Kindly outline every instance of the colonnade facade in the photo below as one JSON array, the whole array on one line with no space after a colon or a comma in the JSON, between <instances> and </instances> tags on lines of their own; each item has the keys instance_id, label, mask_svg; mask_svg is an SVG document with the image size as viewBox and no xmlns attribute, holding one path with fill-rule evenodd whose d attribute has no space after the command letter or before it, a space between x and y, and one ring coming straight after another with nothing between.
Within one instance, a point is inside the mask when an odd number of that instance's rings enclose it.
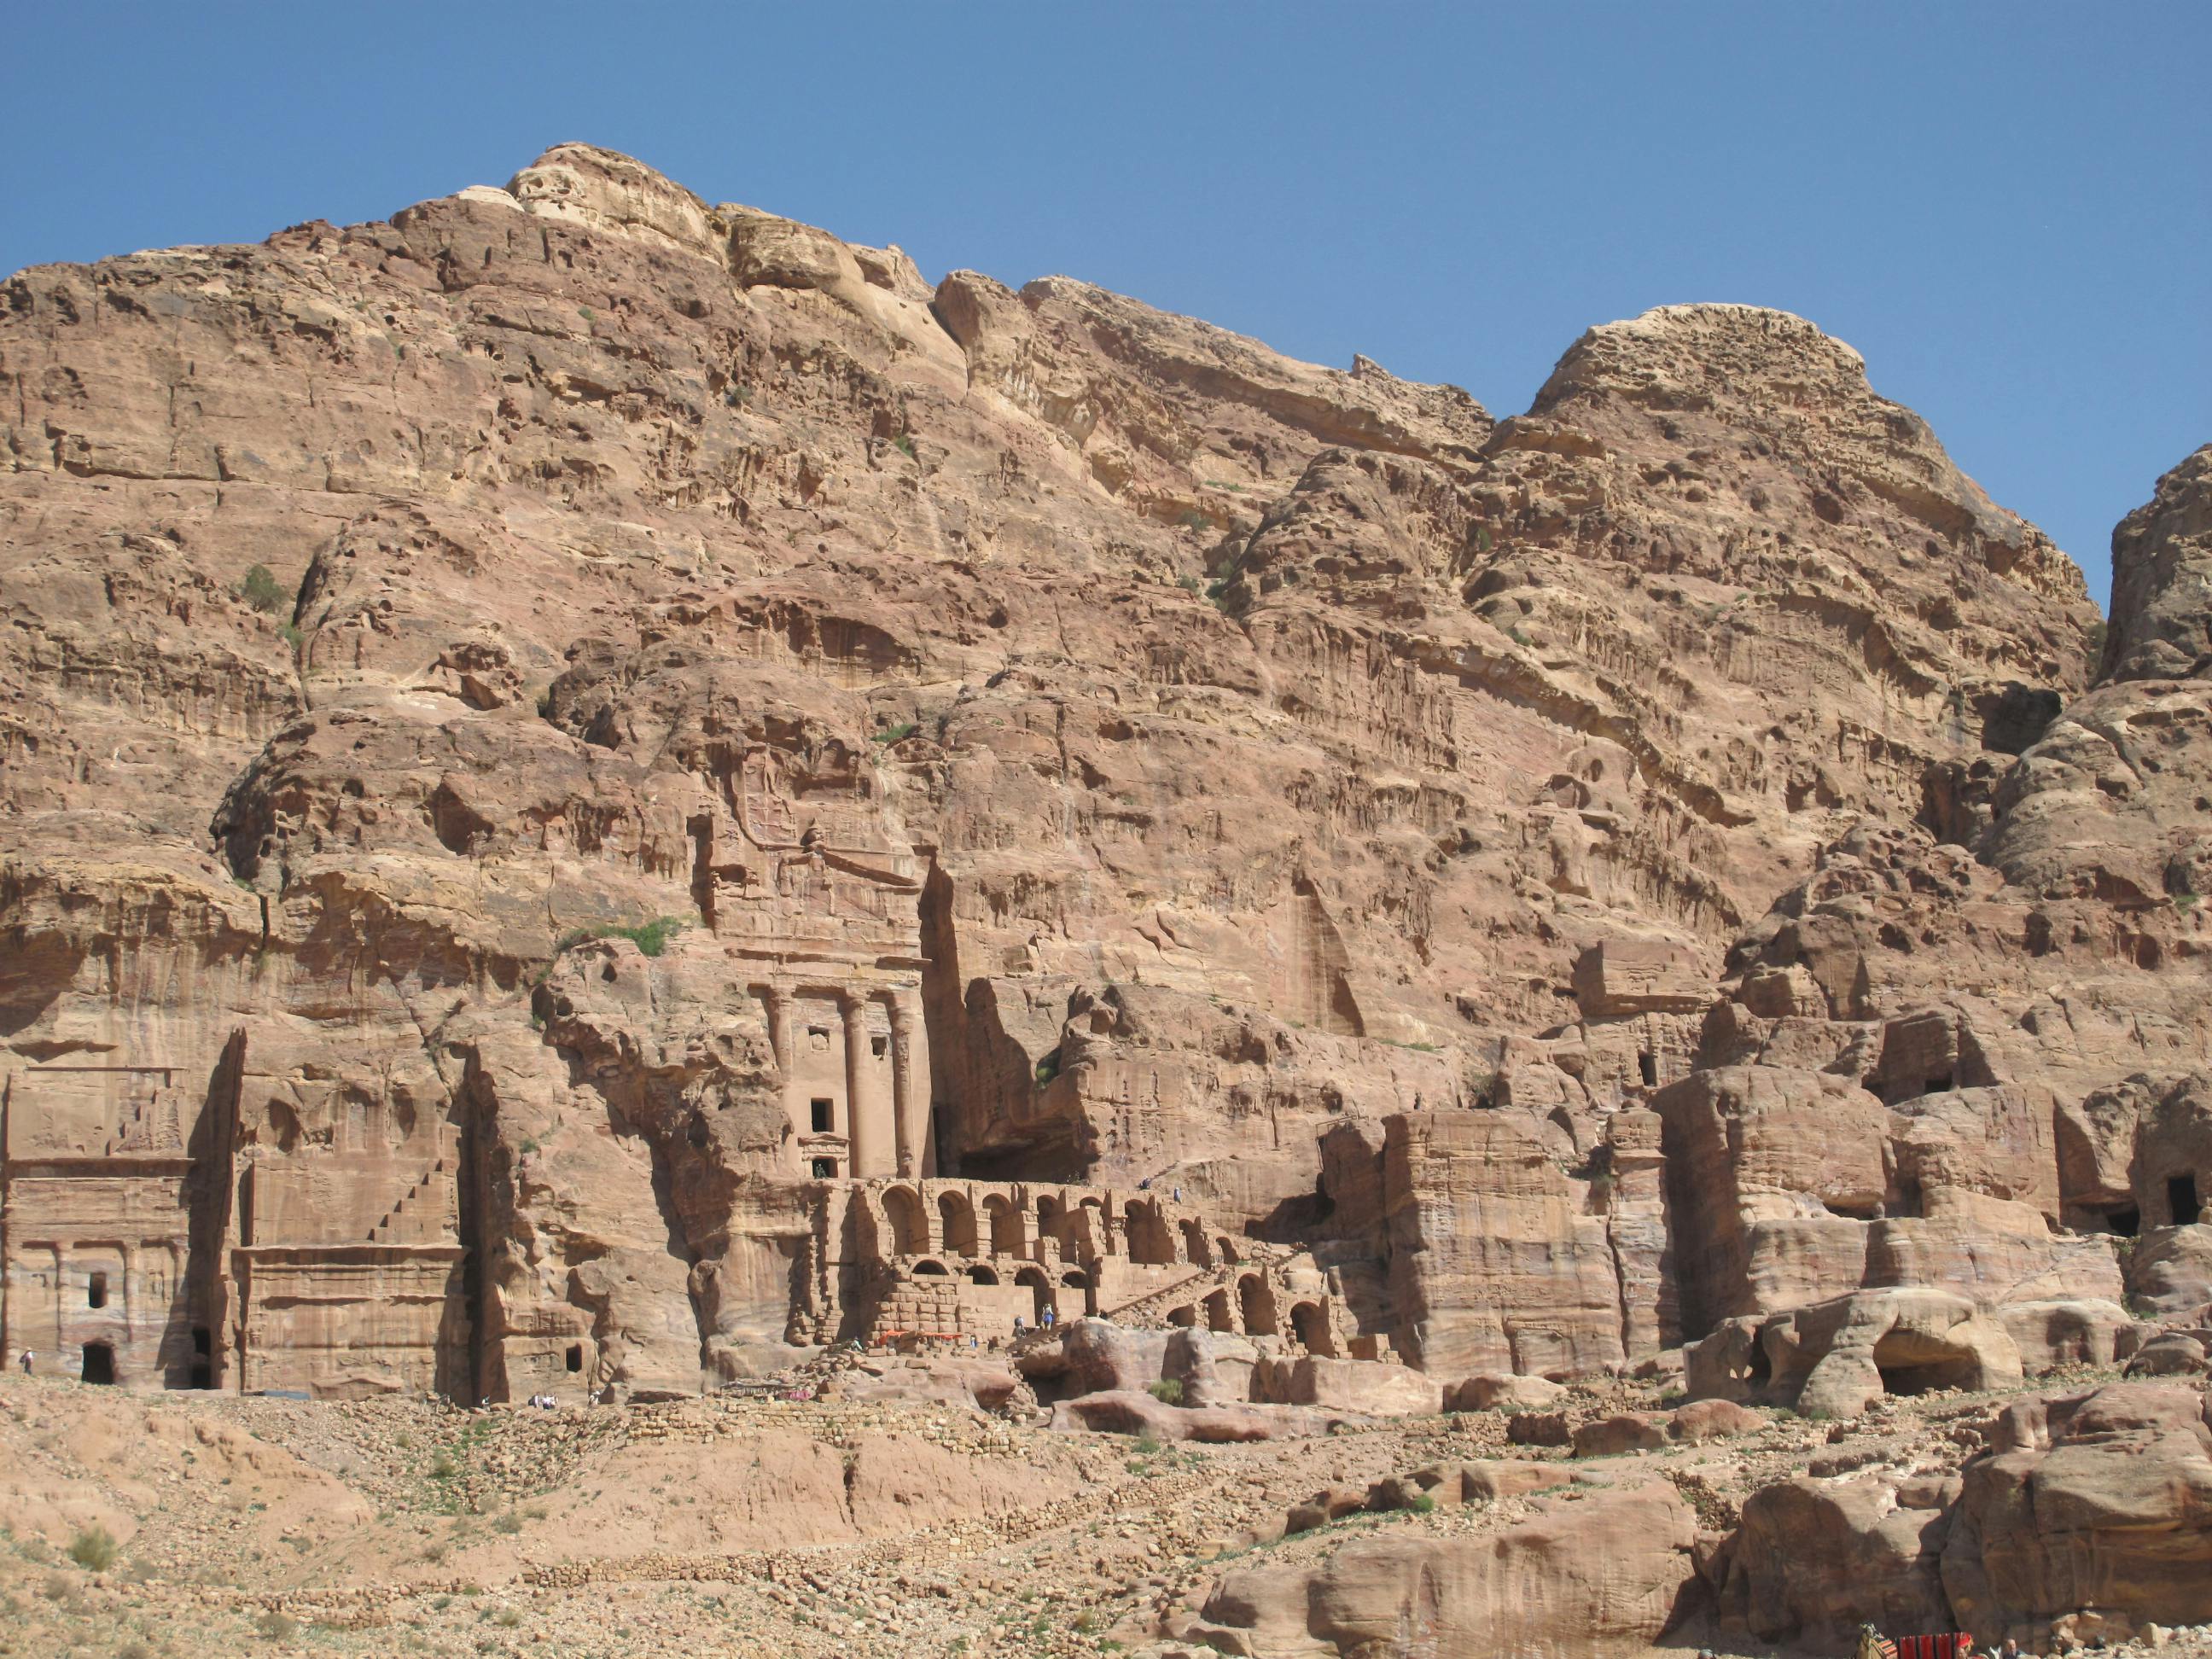
<instances>
[{"instance_id":1,"label":"colonnade facade","mask_svg":"<svg viewBox=\"0 0 2212 1659\"><path fill-rule=\"evenodd\" d=\"M934 1151L928 1090L929 1065L918 984L794 981L755 985L784 1079L784 1105L790 1127L786 1165L802 1177L826 1179L915 1178L934 1172Z\"/></svg>"}]
</instances>

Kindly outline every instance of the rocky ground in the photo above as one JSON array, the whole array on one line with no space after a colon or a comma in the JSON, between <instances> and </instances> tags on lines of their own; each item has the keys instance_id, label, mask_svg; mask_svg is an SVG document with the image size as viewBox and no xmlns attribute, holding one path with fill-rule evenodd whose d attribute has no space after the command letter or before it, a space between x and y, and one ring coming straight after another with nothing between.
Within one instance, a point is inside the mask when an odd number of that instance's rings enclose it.
<instances>
[{"instance_id":1,"label":"rocky ground","mask_svg":"<svg viewBox=\"0 0 2212 1659\"><path fill-rule=\"evenodd\" d=\"M1359 1425L1327 1437L1219 1447L1055 1433L937 1406L812 1404L760 1398L587 1409L463 1411L434 1402L324 1403L180 1395L132 1399L76 1385L10 1378L0 1389L0 1507L9 1517L0 1565L0 1653L752 1654L1073 1655L1185 1648L1173 1640L1232 1569L1316 1567L1352 1543L1497 1534L1544 1512L1665 1481L1685 1497L1708 1533L1734 1527L1749 1495L1808 1468L1832 1480L1873 1469L1938 1480L1981 1452L2006 1395L1945 1394L1897 1401L1847 1425L1765 1412L1741 1436L1606 1456L1510 1443L1510 1419L1495 1411ZM1362 1489L1413 1469L1470 1460L1540 1469L1566 1482L1560 1491L1345 1516L1285 1536L1288 1511L1328 1488ZM1562 1406L1570 1421L1666 1406L1660 1385L1614 1382L1572 1388ZM2141 1637L2178 1655L2212 1652L2210 1626ZM1716 1639L1695 1609L1668 1644ZM2111 1379L2087 1371L2058 1382L2075 1390Z\"/></svg>"}]
</instances>

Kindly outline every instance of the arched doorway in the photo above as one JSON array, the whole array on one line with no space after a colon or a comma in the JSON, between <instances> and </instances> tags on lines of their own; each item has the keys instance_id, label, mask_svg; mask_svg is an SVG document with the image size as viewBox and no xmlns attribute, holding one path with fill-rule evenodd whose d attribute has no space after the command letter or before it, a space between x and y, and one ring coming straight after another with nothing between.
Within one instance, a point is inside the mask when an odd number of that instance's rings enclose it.
<instances>
[{"instance_id":1,"label":"arched doorway","mask_svg":"<svg viewBox=\"0 0 2212 1659\"><path fill-rule=\"evenodd\" d=\"M978 1263L967 1269L967 1276L970 1283L979 1285L998 1286L1001 1282L998 1273L990 1267Z\"/></svg>"},{"instance_id":2,"label":"arched doorway","mask_svg":"<svg viewBox=\"0 0 2212 1659\"><path fill-rule=\"evenodd\" d=\"M111 1385L117 1382L112 1345L103 1340L84 1343L82 1352L81 1381L87 1383Z\"/></svg>"},{"instance_id":3,"label":"arched doorway","mask_svg":"<svg viewBox=\"0 0 2212 1659\"><path fill-rule=\"evenodd\" d=\"M1032 1291L1032 1322L1041 1323L1044 1309L1052 1300L1052 1291L1048 1279L1041 1268L1033 1266L1023 1268L1014 1276L1016 1285L1028 1286Z\"/></svg>"},{"instance_id":4,"label":"arched doorway","mask_svg":"<svg viewBox=\"0 0 2212 1659\"><path fill-rule=\"evenodd\" d=\"M1243 1275L1237 1282L1239 1306L1245 1334L1249 1335L1278 1335L1276 1305L1273 1293L1259 1273Z\"/></svg>"},{"instance_id":5,"label":"arched doorway","mask_svg":"<svg viewBox=\"0 0 2212 1659\"><path fill-rule=\"evenodd\" d=\"M976 1220L973 1206L965 1194L949 1190L940 1195L938 1203L941 1224L942 1247L947 1253L971 1258L978 1254Z\"/></svg>"},{"instance_id":6,"label":"arched doorway","mask_svg":"<svg viewBox=\"0 0 2212 1659\"><path fill-rule=\"evenodd\" d=\"M902 1257L919 1254L927 1245L926 1214L920 1198L911 1188L893 1186L884 1193L883 1206L890 1234L890 1255Z\"/></svg>"},{"instance_id":7,"label":"arched doorway","mask_svg":"<svg viewBox=\"0 0 2212 1659\"><path fill-rule=\"evenodd\" d=\"M990 1253L995 1255L1018 1256L1024 1255L1022 1213L1010 1200L1002 1195L992 1194L984 1199L982 1207L990 1237Z\"/></svg>"},{"instance_id":8,"label":"arched doorway","mask_svg":"<svg viewBox=\"0 0 2212 1659\"><path fill-rule=\"evenodd\" d=\"M1236 1328L1228 1291L1224 1288L1212 1292L1204 1300L1207 1327L1210 1331L1220 1333L1233 1333Z\"/></svg>"},{"instance_id":9,"label":"arched doorway","mask_svg":"<svg viewBox=\"0 0 2212 1659\"><path fill-rule=\"evenodd\" d=\"M1203 1223L1196 1218L1188 1218L1179 1223L1187 1259L1192 1265L1201 1267L1210 1267L1216 1264Z\"/></svg>"},{"instance_id":10,"label":"arched doorway","mask_svg":"<svg viewBox=\"0 0 2212 1659\"><path fill-rule=\"evenodd\" d=\"M1038 1198L1036 1206L1037 1232L1040 1240L1049 1239L1064 1246L1065 1222L1064 1207L1060 1200L1048 1194Z\"/></svg>"},{"instance_id":11,"label":"arched doorway","mask_svg":"<svg viewBox=\"0 0 2212 1659\"><path fill-rule=\"evenodd\" d=\"M1063 1274L1060 1282L1064 1291L1074 1291L1073 1297L1064 1297L1057 1310L1057 1316L1064 1320L1074 1311L1068 1304L1072 1302L1079 1303L1085 1316L1097 1313L1095 1287L1088 1274L1079 1270L1070 1270Z\"/></svg>"},{"instance_id":12,"label":"arched doorway","mask_svg":"<svg viewBox=\"0 0 2212 1659\"><path fill-rule=\"evenodd\" d=\"M1336 1348L1326 1310L1314 1302L1301 1302L1294 1305L1291 1314L1293 1330L1298 1340L1309 1353L1322 1357L1336 1357Z\"/></svg>"},{"instance_id":13,"label":"arched doorway","mask_svg":"<svg viewBox=\"0 0 2212 1659\"><path fill-rule=\"evenodd\" d=\"M1128 1259L1133 1265L1170 1265L1176 1260L1174 1237L1155 1202L1139 1200L1125 1206L1124 1223Z\"/></svg>"}]
</instances>

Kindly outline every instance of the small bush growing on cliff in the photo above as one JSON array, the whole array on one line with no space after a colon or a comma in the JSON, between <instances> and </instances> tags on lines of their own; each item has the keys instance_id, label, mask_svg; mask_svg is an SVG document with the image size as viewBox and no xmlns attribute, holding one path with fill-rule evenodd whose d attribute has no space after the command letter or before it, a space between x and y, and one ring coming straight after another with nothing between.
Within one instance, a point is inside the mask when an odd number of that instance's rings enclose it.
<instances>
[{"instance_id":1,"label":"small bush growing on cliff","mask_svg":"<svg viewBox=\"0 0 2212 1659\"><path fill-rule=\"evenodd\" d=\"M1056 1049L1040 1059L1033 1069L1036 1081L1040 1088L1049 1084L1058 1076L1061 1064L1060 1052Z\"/></svg>"},{"instance_id":2,"label":"small bush growing on cliff","mask_svg":"<svg viewBox=\"0 0 2212 1659\"><path fill-rule=\"evenodd\" d=\"M284 604L286 596L271 573L265 566L257 564L251 568L234 591L238 596L253 608L263 612L273 612Z\"/></svg>"},{"instance_id":3,"label":"small bush growing on cliff","mask_svg":"<svg viewBox=\"0 0 2212 1659\"><path fill-rule=\"evenodd\" d=\"M879 745L888 746L897 743L914 733L917 729L916 723L909 721L893 726L876 734L873 740Z\"/></svg>"},{"instance_id":4,"label":"small bush growing on cliff","mask_svg":"<svg viewBox=\"0 0 2212 1659\"><path fill-rule=\"evenodd\" d=\"M631 926L607 925L573 930L559 938L554 948L556 955L580 945L605 938L620 937L631 940L646 957L657 957L662 954L669 940L687 924L682 918L663 915L643 924Z\"/></svg>"},{"instance_id":5,"label":"small bush growing on cliff","mask_svg":"<svg viewBox=\"0 0 2212 1659\"><path fill-rule=\"evenodd\" d=\"M1149 1385L1148 1391L1155 1399L1166 1405L1178 1407L1183 1403L1184 1389L1182 1382L1178 1379L1169 1378L1156 1382Z\"/></svg>"},{"instance_id":6,"label":"small bush growing on cliff","mask_svg":"<svg viewBox=\"0 0 2212 1659\"><path fill-rule=\"evenodd\" d=\"M1433 1496L1423 1492L1411 1499L1406 1506L1410 1512L1419 1515L1429 1515L1437 1509L1437 1501Z\"/></svg>"},{"instance_id":7,"label":"small bush growing on cliff","mask_svg":"<svg viewBox=\"0 0 2212 1659\"><path fill-rule=\"evenodd\" d=\"M68 1554L77 1565L93 1572L104 1572L114 1561L119 1547L116 1540L101 1524L95 1523L76 1533L69 1547Z\"/></svg>"}]
</instances>

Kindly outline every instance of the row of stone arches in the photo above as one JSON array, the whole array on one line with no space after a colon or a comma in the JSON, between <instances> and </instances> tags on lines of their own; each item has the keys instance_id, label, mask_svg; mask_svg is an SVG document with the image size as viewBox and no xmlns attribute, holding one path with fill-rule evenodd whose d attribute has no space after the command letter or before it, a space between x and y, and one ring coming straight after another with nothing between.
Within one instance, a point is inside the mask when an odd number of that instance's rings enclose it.
<instances>
[{"instance_id":1,"label":"row of stone arches","mask_svg":"<svg viewBox=\"0 0 2212 1659\"><path fill-rule=\"evenodd\" d=\"M1262 1274L1249 1273L1239 1276L1233 1285L1218 1287L1198 1302L1172 1308L1167 1315L1169 1324L1188 1328L1202 1322L1209 1331L1250 1335L1282 1335L1278 1298ZM1325 1302L1309 1299L1292 1304L1289 1317L1291 1333L1307 1352L1323 1357L1339 1357L1340 1348L1330 1309Z\"/></svg>"},{"instance_id":2,"label":"row of stone arches","mask_svg":"<svg viewBox=\"0 0 2212 1659\"><path fill-rule=\"evenodd\" d=\"M1068 1303L1079 1302L1081 1313L1097 1314L1096 1286L1091 1275L1079 1268L1066 1268L1058 1273L1056 1286L1054 1275L1041 1265L1030 1264L1013 1270L1011 1283L1031 1290L1034 1316L1041 1321L1047 1306L1053 1307L1059 1317L1072 1317L1079 1310ZM915 1261L908 1271L917 1279L959 1277L978 1286L1000 1286L1003 1282L1000 1267L982 1261L969 1261L957 1273L942 1259L930 1255Z\"/></svg>"},{"instance_id":3,"label":"row of stone arches","mask_svg":"<svg viewBox=\"0 0 2212 1659\"><path fill-rule=\"evenodd\" d=\"M889 1236L884 1254L901 1259L936 1251L959 1257L1029 1255L1032 1239L1053 1241L1064 1255L1109 1255L1105 1247L1109 1219L1106 1200L1093 1195L1070 1205L1058 1194L1044 1194L1026 1207L1004 1194L988 1194L978 1206L963 1190L947 1190L937 1195L933 1229L930 1208L919 1191L903 1185L884 1188L880 1200ZM1208 1231L1200 1218L1191 1217L1172 1223L1156 1200L1132 1200L1122 1205L1122 1253L1133 1266L1186 1263L1203 1268L1237 1263L1241 1256L1228 1234Z\"/></svg>"}]
</instances>

